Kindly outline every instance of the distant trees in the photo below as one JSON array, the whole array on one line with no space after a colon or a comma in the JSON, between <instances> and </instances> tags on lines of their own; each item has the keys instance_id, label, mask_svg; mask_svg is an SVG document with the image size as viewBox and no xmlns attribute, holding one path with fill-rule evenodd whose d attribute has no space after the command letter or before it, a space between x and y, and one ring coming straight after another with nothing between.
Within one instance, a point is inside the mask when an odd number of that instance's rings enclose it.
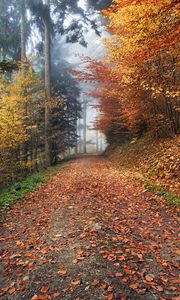
<instances>
[{"instance_id":1,"label":"distant trees","mask_svg":"<svg viewBox=\"0 0 180 300\"><path fill-rule=\"evenodd\" d=\"M77 136L77 121L80 116L81 106L78 100L80 93L80 89L77 83L73 78L68 71L70 65L65 61L61 59L60 62L57 57L52 64L52 82L54 94L62 100L62 104L59 108L55 108L54 113L52 111L52 126L51 124L52 132L52 149L53 161L57 160L58 154L65 152L68 148L72 148L76 146Z\"/></svg>"},{"instance_id":2,"label":"distant trees","mask_svg":"<svg viewBox=\"0 0 180 300\"><path fill-rule=\"evenodd\" d=\"M89 58L83 59L86 65L84 72L78 71L73 72L81 80L98 82L100 87L90 94L100 100L98 107L101 113L100 117L97 123L97 127L106 133L110 141L116 140L121 136L126 136L133 135L138 136L148 133L154 134L159 137L170 136L179 133L179 123L180 119L179 115L178 68L178 36L179 32L178 21L178 1L172 0L162 0L155 2L149 0L145 1L138 0L134 1L116 0L112 6L103 13L109 20L108 28L112 37L104 42L109 52L104 60L98 62Z\"/></svg>"},{"instance_id":3,"label":"distant trees","mask_svg":"<svg viewBox=\"0 0 180 300\"><path fill-rule=\"evenodd\" d=\"M110 6L112 4L112 0L98 0L100 1L94 0L87 0L87 2L89 6L90 7L94 9L98 10L102 11L101 10L106 8Z\"/></svg>"},{"instance_id":4,"label":"distant trees","mask_svg":"<svg viewBox=\"0 0 180 300\"><path fill-rule=\"evenodd\" d=\"M17 60L20 59L20 40L19 15L17 7L17 2L14 0L1 0L0 3L0 29L1 27L0 34L0 61L7 60L8 58L12 58Z\"/></svg>"}]
</instances>

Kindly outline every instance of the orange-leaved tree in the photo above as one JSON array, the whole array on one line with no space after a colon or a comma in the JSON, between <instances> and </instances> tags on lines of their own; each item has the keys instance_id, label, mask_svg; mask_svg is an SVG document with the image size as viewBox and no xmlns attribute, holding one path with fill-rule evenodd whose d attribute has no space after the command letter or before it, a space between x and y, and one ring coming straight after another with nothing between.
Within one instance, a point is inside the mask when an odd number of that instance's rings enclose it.
<instances>
[{"instance_id":1,"label":"orange-leaved tree","mask_svg":"<svg viewBox=\"0 0 180 300\"><path fill-rule=\"evenodd\" d=\"M141 134L145 131L155 133L159 136L168 136L178 133L179 127L178 78L177 74L178 42L178 10L179 6L178 1L168 0L161 0L157 1L147 0L114 0L112 6L102 13L109 19L108 29L111 33L111 38L104 40L105 44L109 52L101 62L96 62L87 58L85 63L88 63L84 72L78 72L77 75L81 80L97 81L99 83L98 88L91 94L95 97L100 99L99 106L101 113L100 119L97 123L100 129L108 125L108 131L111 126L116 133L121 132L121 128L126 128L134 134Z\"/></svg>"}]
</instances>

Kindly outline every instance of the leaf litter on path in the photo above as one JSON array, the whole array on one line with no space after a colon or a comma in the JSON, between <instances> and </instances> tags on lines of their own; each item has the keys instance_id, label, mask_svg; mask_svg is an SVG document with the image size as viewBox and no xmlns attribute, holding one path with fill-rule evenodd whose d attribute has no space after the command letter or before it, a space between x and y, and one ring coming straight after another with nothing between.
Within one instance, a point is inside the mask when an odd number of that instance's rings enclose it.
<instances>
[{"instance_id":1,"label":"leaf litter on path","mask_svg":"<svg viewBox=\"0 0 180 300\"><path fill-rule=\"evenodd\" d=\"M39 190L29 195L23 203L18 203L7 213L2 230L0 258L1 262L0 299L6 300L13 299L68 299L104 300L145 299L150 300L158 299L163 300L178 299L178 251L176 239L178 227L177 208L166 205L159 196L147 192L142 184L122 176L105 159L98 157L89 157L72 162L64 168L45 185L41 186Z\"/></svg>"}]
</instances>

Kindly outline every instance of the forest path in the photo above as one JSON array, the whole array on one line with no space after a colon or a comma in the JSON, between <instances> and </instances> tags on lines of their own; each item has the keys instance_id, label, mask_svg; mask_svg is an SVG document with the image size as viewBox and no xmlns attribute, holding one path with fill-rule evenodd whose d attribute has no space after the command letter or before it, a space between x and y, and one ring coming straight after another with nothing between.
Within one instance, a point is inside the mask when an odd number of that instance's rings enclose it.
<instances>
[{"instance_id":1,"label":"forest path","mask_svg":"<svg viewBox=\"0 0 180 300\"><path fill-rule=\"evenodd\" d=\"M143 185L132 179L120 175L104 158L92 156L74 161L65 166L50 181L28 197L23 203L18 203L8 212L3 227L3 233L1 238L0 299L30 300L49 299L89 300L104 299L113 300L144 299L148 300L159 299L179 299L177 290L178 286L177 273L179 252L176 245L177 227L177 209L166 205L161 198L146 191Z\"/></svg>"}]
</instances>

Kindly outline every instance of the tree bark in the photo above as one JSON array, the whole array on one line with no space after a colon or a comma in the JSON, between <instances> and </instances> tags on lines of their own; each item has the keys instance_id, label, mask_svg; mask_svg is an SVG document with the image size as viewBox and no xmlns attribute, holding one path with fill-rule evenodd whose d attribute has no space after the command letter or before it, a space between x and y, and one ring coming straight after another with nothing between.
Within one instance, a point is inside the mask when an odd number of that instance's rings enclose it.
<instances>
[{"instance_id":1,"label":"tree bark","mask_svg":"<svg viewBox=\"0 0 180 300\"><path fill-rule=\"evenodd\" d=\"M87 143L86 139L87 127L87 103L86 99L84 99L84 103L83 114L83 124L84 122L83 126L84 124L83 133L83 152L86 153L87 151L87 146L86 148Z\"/></svg>"},{"instance_id":2,"label":"tree bark","mask_svg":"<svg viewBox=\"0 0 180 300\"><path fill-rule=\"evenodd\" d=\"M99 150L99 133L97 129L96 131L96 151L98 154Z\"/></svg>"},{"instance_id":3,"label":"tree bark","mask_svg":"<svg viewBox=\"0 0 180 300\"><path fill-rule=\"evenodd\" d=\"M25 61L26 57L26 0L21 0L20 3L20 19L21 19L20 23L20 27L21 43L21 61Z\"/></svg>"},{"instance_id":4,"label":"tree bark","mask_svg":"<svg viewBox=\"0 0 180 300\"><path fill-rule=\"evenodd\" d=\"M100 131L100 152L104 151L103 150L103 142L102 133Z\"/></svg>"},{"instance_id":5,"label":"tree bark","mask_svg":"<svg viewBox=\"0 0 180 300\"><path fill-rule=\"evenodd\" d=\"M46 95L45 106L45 161L47 167L51 164L50 153L50 113L49 109L50 110L49 106L51 97L51 45L50 26L50 0L45 0L45 4L47 8L47 14L44 20L45 39L44 43L45 53L45 91Z\"/></svg>"}]
</instances>

